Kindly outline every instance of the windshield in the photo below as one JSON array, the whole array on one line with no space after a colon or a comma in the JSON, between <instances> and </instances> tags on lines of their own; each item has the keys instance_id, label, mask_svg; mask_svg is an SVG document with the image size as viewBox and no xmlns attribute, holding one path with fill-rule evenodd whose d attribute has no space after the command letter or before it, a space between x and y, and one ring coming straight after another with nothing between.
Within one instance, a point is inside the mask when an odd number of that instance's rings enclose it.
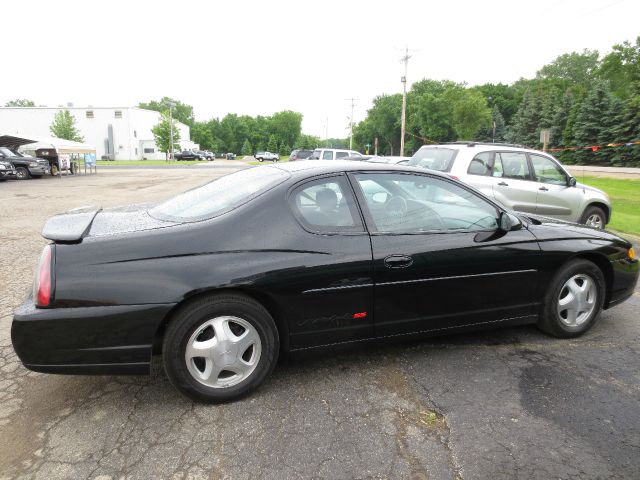
<instances>
[{"instance_id":1,"label":"windshield","mask_svg":"<svg viewBox=\"0 0 640 480\"><path fill-rule=\"evenodd\" d=\"M7 157L16 157L19 155L17 155L6 147L0 147L0 153Z\"/></svg>"},{"instance_id":2,"label":"windshield","mask_svg":"<svg viewBox=\"0 0 640 480\"><path fill-rule=\"evenodd\" d=\"M451 170L457 151L453 149L437 147L427 147L425 148L420 148L409 161L407 165L445 172L449 172Z\"/></svg>"},{"instance_id":3,"label":"windshield","mask_svg":"<svg viewBox=\"0 0 640 480\"><path fill-rule=\"evenodd\" d=\"M289 177L288 173L280 169L270 166L246 169L227 175L202 186L180 194L164 202L149 210L149 214L153 217L162 220L185 222L192 222L214 217L227 212L245 203L278 185Z\"/></svg>"}]
</instances>

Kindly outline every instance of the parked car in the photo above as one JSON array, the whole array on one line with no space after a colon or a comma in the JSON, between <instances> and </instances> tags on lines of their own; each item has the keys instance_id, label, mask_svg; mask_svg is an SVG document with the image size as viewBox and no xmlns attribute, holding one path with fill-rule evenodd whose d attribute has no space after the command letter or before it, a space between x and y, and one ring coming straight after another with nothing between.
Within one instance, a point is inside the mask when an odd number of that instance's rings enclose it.
<instances>
[{"instance_id":1,"label":"parked car","mask_svg":"<svg viewBox=\"0 0 640 480\"><path fill-rule=\"evenodd\" d=\"M203 151L199 150L194 152L201 156L202 161L203 160L212 160L215 158L213 153L207 151Z\"/></svg>"},{"instance_id":2,"label":"parked car","mask_svg":"<svg viewBox=\"0 0 640 480\"><path fill-rule=\"evenodd\" d=\"M362 157L362 154L356 151L350 150L341 149L325 148L316 148L313 152L308 158L310 160L331 160L342 159L346 157Z\"/></svg>"},{"instance_id":3,"label":"parked car","mask_svg":"<svg viewBox=\"0 0 640 480\"><path fill-rule=\"evenodd\" d=\"M231 152L225 154L227 160L232 160L236 159L236 154Z\"/></svg>"},{"instance_id":4,"label":"parked car","mask_svg":"<svg viewBox=\"0 0 640 480\"><path fill-rule=\"evenodd\" d=\"M4 181L10 179L17 179L17 172L15 168L11 162L3 160L0 160L0 181Z\"/></svg>"},{"instance_id":5,"label":"parked car","mask_svg":"<svg viewBox=\"0 0 640 480\"><path fill-rule=\"evenodd\" d=\"M289 159L289 161L294 161L306 159L313 153L313 150L301 149L294 149L291 153Z\"/></svg>"},{"instance_id":6,"label":"parked car","mask_svg":"<svg viewBox=\"0 0 640 480\"><path fill-rule=\"evenodd\" d=\"M33 177L37 178L51 173L50 165L48 161L43 159L27 156L16 152L6 147L0 147L0 160L4 160L12 163L16 170L17 178L21 180L28 179Z\"/></svg>"},{"instance_id":7,"label":"parked car","mask_svg":"<svg viewBox=\"0 0 640 480\"><path fill-rule=\"evenodd\" d=\"M258 161L262 162L266 160L277 162L279 161L279 154L266 151L258 151L254 156Z\"/></svg>"},{"instance_id":8,"label":"parked car","mask_svg":"<svg viewBox=\"0 0 640 480\"><path fill-rule=\"evenodd\" d=\"M187 150L183 150L182 152L178 153L174 153L174 159L177 160L203 160L204 158L198 153L193 151Z\"/></svg>"},{"instance_id":9,"label":"parked car","mask_svg":"<svg viewBox=\"0 0 640 480\"><path fill-rule=\"evenodd\" d=\"M563 220L585 224L602 230L611 218L611 203L606 193L600 190L578 182L555 158L544 152L507 144L468 142L458 142L453 144L431 145L422 146L413 156L408 165L446 172L468 184L473 186L505 206L518 212L533 213Z\"/></svg>"},{"instance_id":10,"label":"parked car","mask_svg":"<svg viewBox=\"0 0 640 480\"><path fill-rule=\"evenodd\" d=\"M53 217L44 225L43 236L51 241L42 251L32 294L15 313L10 331L14 349L26 368L40 372L78 374L148 374L153 353L161 353L166 374L177 389L196 400L212 402L235 399L259 386L273 369L280 353L338 344L358 345L362 342L507 325L535 324L556 337L575 337L592 328L600 313L632 296L640 268L631 244L613 233L508 210L489 197L447 175L430 170L375 163L308 161L243 169L150 207L145 205L105 209L86 207Z\"/></svg>"}]
</instances>

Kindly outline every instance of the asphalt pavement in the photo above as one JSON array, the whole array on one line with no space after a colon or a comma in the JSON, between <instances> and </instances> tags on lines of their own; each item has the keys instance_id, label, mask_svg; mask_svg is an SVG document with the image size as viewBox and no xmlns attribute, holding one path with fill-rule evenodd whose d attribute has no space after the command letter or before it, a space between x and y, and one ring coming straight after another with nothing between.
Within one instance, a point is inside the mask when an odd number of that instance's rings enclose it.
<instances>
[{"instance_id":1,"label":"asphalt pavement","mask_svg":"<svg viewBox=\"0 0 640 480\"><path fill-rule=\"evenodd\" d=\"M0 183L0 478L52 479L275 478L551 479L640 479L640 290L627 302L603 314L597 326L579 339L559 340L546 336L532 326L463 334L385 346L323 352L281 360L272 377L254 394L237 402L215 406L195 404L175 392L156 361L151 376L133 377L58 376L28 372L18 361L11 346L9 330L13 310L22 302L31 284L37 258L45 242L38 232L48 216L81 205L110 205L156 201L234 169L106 169L94 175Z\"/></svg>"}]
</instances>

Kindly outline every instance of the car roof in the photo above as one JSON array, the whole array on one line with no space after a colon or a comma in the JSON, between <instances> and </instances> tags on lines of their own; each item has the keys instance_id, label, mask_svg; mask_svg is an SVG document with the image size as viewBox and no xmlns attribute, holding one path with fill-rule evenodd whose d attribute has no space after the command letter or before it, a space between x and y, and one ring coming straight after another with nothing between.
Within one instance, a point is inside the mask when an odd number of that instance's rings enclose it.
<instances>
[{"instance_id":1,"label":"car roof","mask_svg":"<svg viewBox=\"0 0 640 480\"><path fill-rule=\"evenodd\" d=\"M491 143L471 142L467 143L460 142L462 143L449 143L424 145L419 149L434 148L446 148L454 150L475 152L496 151L502 151L506 150L511 151L517 151L550 155L546 152L543 152L539 150L528 148L521 145L501 143Z\"/></svg>"},{"instance_id":2,"label":"car roof","mask_svg":"<svg viewBox=\"0 0 640 480\"><path fill-rule=\"evenodd\" d=\"M431 175L447 178L450 178L450 175L438 171L404 165L343 160L303 160L299 161L282 163L275 165L269 165L256 168L277 168L290 173L296 177L308 177L318 175L355 171L403 171L415 173L427 173Z\"/></svg>"}]
</instances>

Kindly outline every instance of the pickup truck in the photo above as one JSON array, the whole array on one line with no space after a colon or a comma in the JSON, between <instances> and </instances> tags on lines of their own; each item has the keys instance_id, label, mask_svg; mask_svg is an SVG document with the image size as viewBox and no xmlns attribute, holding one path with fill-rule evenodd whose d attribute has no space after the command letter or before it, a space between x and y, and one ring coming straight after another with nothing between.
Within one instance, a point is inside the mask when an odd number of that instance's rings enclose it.
<instances>
[{"instance_id":1,"label":"pickup truck","mask_svg":"<svg viewBox=\"0 0 640 480\"><path fill-rule=\"evenodd\" d=\"M17 173L12 163L7 161L0 160L0 183L8 179L13 179L17 178Z\"/></svg>"},{"instance_id":2,"label":"pickup truck","mask_svg":"<svg viewBox=\"0 0 640 480\"><path fill-rule=\"evenodd\" d=\"M183 151L179 153L174 153L174 159L179 161L182 160L203 160L204 158L198 153L192 151L186 150Z\"/></svg>"},{"instance_id":3,"label":"pickup truck","mask_svg":"<svg viewBox=\"0 0 640 480\"><path fill-rule=\"evenodd\" d=\"M266 151L258 151L254 156L258 161L262 162L266 160L272 161L275 162L279 161L279 155L275 153L273 153Z\"/></svg>"},{"instance_id":4,"label":"pickup truck","mask_svg":"<svg viewBox=\"0 0 640 480\"><path fill-rule=\"evenodd\" d=\"M0 160L8 161L15 167L17 178L21 180L28 179L34 177L40 177L46 174L50 174L51 170L49 162L46 160L38 158L26 156L15 152L6 147L0 147Z\"/></svg>"}]
</instances>

